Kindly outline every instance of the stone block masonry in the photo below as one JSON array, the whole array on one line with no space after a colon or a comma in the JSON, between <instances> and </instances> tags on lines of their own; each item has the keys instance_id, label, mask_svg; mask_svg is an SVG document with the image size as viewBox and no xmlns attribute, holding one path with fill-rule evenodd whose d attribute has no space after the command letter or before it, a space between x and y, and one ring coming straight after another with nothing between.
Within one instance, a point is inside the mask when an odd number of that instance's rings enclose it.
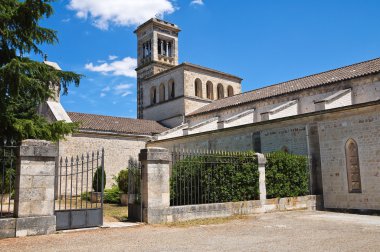
<instances>
[{"instance_id":1,"label":"stone block masonry","mask_svg":"<svg viewBox=\"0 0 380 252\"><path fill-rule=\"evenodd\" d=\"M371 111L351 113L343 118L337 118L318 123L321 149L321 157L322 177L324 193L324 204L325 208L359 210L363 211L368 210L380 210L380 165L380 119L379 110L374 109ZM358 155L358 166L360 170L360 174L361 192L350 192L349 187L349 181L348 170L353 168L347 164L345 145L350 138L357 143Z\"/></svg>"},{"instance_id":2,"label":"stone block masonry","mask_svg":"<svg viewBox=\"0 0 380 252\"><path fill-rule=\"evenodd\" d=\"M15 218L3 219L0 220L0 238L11 237L15 237L34 235L40 235L54 233L56 230L56 219L54 213L54 192L55 170L55 161L58 151L56 144L47 141L33 140L24 140L18 150L18 161L16 171L15 195L14 206L15 210L14 215Z\"/></svg>"},{"instance_id":3,"label":"stone block masonry","mask_svg":"<svg viewBox=\"0 0 380 252\"><path fill-rule=\"evenodd\" d=\"M142 195L143 217L143 221L149 223L161 223L162 221L161 216L157 213L160 213L162 209L169 207L170 203L169 164L171 157L166 149L162 148L150 148L141 150L139 157L142 169Z\"/></svg>"}]
</instances>

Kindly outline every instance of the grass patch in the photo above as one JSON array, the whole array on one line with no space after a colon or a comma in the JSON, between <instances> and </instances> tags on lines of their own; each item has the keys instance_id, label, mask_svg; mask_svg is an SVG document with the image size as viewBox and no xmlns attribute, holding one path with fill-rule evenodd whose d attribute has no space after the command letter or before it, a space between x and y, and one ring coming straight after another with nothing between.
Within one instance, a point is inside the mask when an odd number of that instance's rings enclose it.
<instances>
[{"instance_id":1,"label":"grass patch","mask_svg":"<svg viewBox=\"0 0 380 252\"><path fill-rule=\"evenodd\" d=\"M104 221L107 222L120 222L127 221L128 215L128 207L126 206L121 206L117 204L105 204L103 205Z\"/></svg>"},{"instance_id":2,"label":"grass patch","mask_svg":"<svg viewBox=\"0 0 380 252\"><path fill-rule=\"evenodd\" d=\"M252 218L252 216L244 215L232 215L234 216L224 217L213 218L201 219L197 219L185 221L162 224L169 227L189 227L193 226L210 225L224 224L225 223L236 220L243 220L247 219Z\"/></svg>"}]
</instances>

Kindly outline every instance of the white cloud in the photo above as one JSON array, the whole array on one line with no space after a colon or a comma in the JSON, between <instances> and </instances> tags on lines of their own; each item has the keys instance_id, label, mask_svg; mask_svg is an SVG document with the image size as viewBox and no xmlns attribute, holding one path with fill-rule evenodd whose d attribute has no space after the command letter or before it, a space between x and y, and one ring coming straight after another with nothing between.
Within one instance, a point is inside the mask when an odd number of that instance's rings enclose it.
<instances>
[{"instance_id":1,"label":"white cloud","mask_svg":"<svg viewBox=\"0 0 380 252\"><path fill-rule=\"evenodd\" d=\"M109 55L108 59L110 60L114 60L118 58L118 56L113 55Z\"/></svg>"},{"instance_id":2,"label":"white cloud","mask_svg":"<svg viewBox=\"0 0 380 252\"><path fill-rule=\"evenodd\" d=\"M191 5L204 5L204 4L203 0L192 0L190 4Z\"/></svg>"},{"instance_id":3,"label":"white cloud","mask_svg":"<svg viewBox=\"0 0 380 252\"><path fill-rule=\"evenodd\" d=\"M127 96L128 95L132 94L132 91L129 89L132 89L134 85L132 84L120 84L114 87L114 89L115 93L122 96L123 97Z\"/></svg>"},{"instance_id":4,"label":"white cloud","mask_svg":"<svg viewBox=\"0 0 380 252\"><path fill-rule=\"evenodd\" d=\"M111 87L110 89L110 86L106 86L106 87L102 89L102 92L106 92L110 91Z\"/></svg>"},{"instance_id":5,"label":"white cloud","mask_svg":"<svg viewBox=\"0 0 380 252\"><path fill-rule=\"evenodd\" d=\"M174 12L175 8L170 0L114 0L110 1L100 0L69 0L68 8L76 12L76 17L83 19L91 18L93 22L93 25L102 30L107 30L110 24L114 24L118 26L127 26L138 25L153 17L157 16L161 17L166 14L170 14Z\"/></svg>"},{"instance_id":6,"label":"white cloud","mask_svg":"<svg viewBox=\"0 0 380 252\"><path fill-rule=\"evenodd\" d=\"M62 19L61 22L66 23L70 22L71 19L69 18L65 18L67 19Z\"/></svg>"},{"instance_id":7,"label":"white cloud","mask_svg":"<svg viewBox=\"0 0 380 252\"><path fill-rule=\"evenodd\" d=\"M85 69L86 69L93 72L98 72L104 74L111 74L115 76L124 76L129 77L136 78L136 74L135 69L137 66L137 60L134 58L129 57L125 57L125 58L119 61L114 61L109 63L105 63L98 65L94 65L91 61L91 63L85 65Z\"/></svg>"},{"instance_id":8,"label":"white cloud","mask_svg":"<svg viewBox=\"0 0 380 252\"><path fill-rule=\"evenodd\" d=\"M102 89L100 93L100 97L105 97L108 93L108 92L112 91L113 94L122 96L123 97L124 97L128 95L133 94L132 89L134 86L134 84L120 84L111 88L110 86L107 86Z\"/></svg>"}]
</instances>

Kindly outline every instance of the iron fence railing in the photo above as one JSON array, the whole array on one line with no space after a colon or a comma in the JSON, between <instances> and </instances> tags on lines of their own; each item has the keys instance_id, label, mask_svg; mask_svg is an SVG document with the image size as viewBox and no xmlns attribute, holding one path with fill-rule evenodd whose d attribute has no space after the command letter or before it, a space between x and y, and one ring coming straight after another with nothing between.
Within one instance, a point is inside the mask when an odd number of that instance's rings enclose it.
<instances>
[{"instance_id":1,"label":"iron fence railing","mask_svg":"<svg viewBox=\"0 0 380 252\"><path fill-rule=\"evenodd\" d=\"M15 146L15 141L12 140L8 141L5 138L0 146L0 207L0 218L5 218L12 217L14 212L14 201L16 169L16 150L17 146Z\"/></svg>"},{"instance_id":2,"label":"iron fence railing","mask_svg":"<svg viewBox=\"0 0 380 252\"><path fill-rule=\"evenodd\" d=\"M199 151L195 152L189 151L172 151L171 175L170 184L171 189L170 194L171 206L216 203L249 200L257 199L259 195L258 190L258 173L257 156L252 152L234 152L212 151Z\"/></svg>"},{"instance_id":3,"label":"iron fence railing","mask_svg":"<svg viewBox=\"0 0 380 252\"><path fill-rule=\"evenodd\" d=\"M103 185L105 177L104 168L104 150L88 153L84 155L68 158L61 157L59 161L56 177L56 192L55 211L63 210L97 208L101 208L103 203ZM101 178L97 180L97 176Z\"/></svg>"}]
</instances>

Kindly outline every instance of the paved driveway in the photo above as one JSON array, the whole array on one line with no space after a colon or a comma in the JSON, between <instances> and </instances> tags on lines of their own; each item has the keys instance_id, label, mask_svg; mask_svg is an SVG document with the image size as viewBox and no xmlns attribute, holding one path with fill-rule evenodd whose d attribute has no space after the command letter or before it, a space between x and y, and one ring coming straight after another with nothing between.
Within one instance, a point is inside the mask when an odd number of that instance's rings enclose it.
<instances>
[{"instance_id":1,"label":"paved driveway","mask_svg":"<svg viewBox=\"0 0 380 252\"><path fill-rule=\"evenodd\" d=\"M288 212L254 215L244 219L230 221L222 224L210 225L199 225L187 227L177 227L141 225L137 227L100 229L88 231L55 234L47 236L16 238L0 240L0 251L7 251L131 251L380 251L380 217L323 212L295 211L297 212Z\"/></svg>"}]
</instances>

